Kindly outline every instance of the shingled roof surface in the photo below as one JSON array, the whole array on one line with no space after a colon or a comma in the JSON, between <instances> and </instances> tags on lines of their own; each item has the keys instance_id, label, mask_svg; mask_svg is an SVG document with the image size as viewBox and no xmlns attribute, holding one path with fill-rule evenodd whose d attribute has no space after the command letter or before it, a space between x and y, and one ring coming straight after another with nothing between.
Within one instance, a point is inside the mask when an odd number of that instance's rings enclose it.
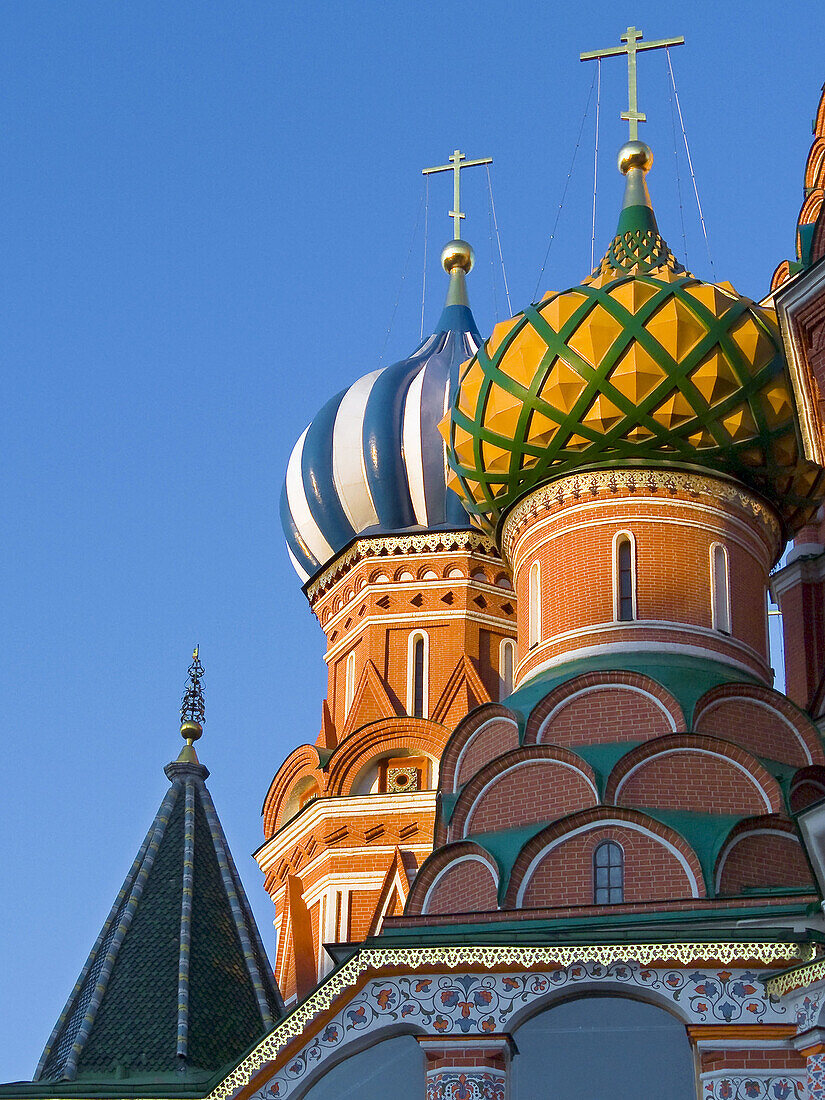
<instances>
[{"instance_id":1,"label":"shingled roof surface","mask_svg":"<svg viewBox=\"0 0 825 1100\"><path fill-rule=\"evenodd\" d=\"M234 1062L275 1024L281 1001L249 906L204 780L209 773L201 764L187 761L168 765L166 772L172 783L43 1054L34 1080L81 1081L136 1075L211 1073Z\"/></svg>"}]
</instances>

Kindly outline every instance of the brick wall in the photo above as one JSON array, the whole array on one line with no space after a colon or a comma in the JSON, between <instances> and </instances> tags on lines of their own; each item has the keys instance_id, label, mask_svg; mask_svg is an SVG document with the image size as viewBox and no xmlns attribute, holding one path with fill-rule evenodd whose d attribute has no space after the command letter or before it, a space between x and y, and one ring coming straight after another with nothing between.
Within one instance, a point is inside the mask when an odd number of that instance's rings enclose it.
<instances>
[{"instance_id":1,"label":"brick wall","mask_svg":"<svg viewBox=\"0 0 825 1100\"><path fill-rule=\"evenodd\" d=\"M792 887L811 886L812 876L807 860L799 843L794 837L777 833L772 835L763 834L745 837L737 841L724 859L718 893L723 894L738 894L748 887L783 886Z\"/></svg>"},{"instance_id":2,"label":"brick wall","mask_svg":"<svg viewBox=\"0 0 825 1100\"><path fill-rule=\"evenodd\" d=\"M671 727L666 716L654 702L637 692L615 687L591 688L562 706L543 728L540 737L540 742L568 746L574 746L609 741L641 741L671 732Z\"/></svg>"},{"instance_id":3,"label":"brick wall","mask_svg":"<svg viewBox=\"0 0 825 1100\"><path fill-rule=\"evenodd\" d=\"M606 826L581 834L561 843L542 859L529 881L523 900L524 908L584 905L594 902L593 853L596 846L604 840L614 840L623 847L625 858L625 902L643 902L664 899L690 898L693 892L689 878L676 856L657 838L620 826Z\"/></svg>"},{"instance_id":4,"label":"brick wall","mask_svg":"<svg viewBox=\"0 0 825 1100\"><path fill-rule=\"evenodd\" d=\"M620 628L627 637L588 632L614 622L613 537L620 531L629 531L635 539L637 621L677 623L694 630L691 639L651 635L651 639L698 645L751 662L758 675L768 678L765 598L768 573L778 550L778 528L771 516L764 520L709 487L716 483L704 477L701 490L691 497L686 491L606 489L560 500L538 490L536 511L505 532L512 556L515 588L519 599L520 679L547 660L591 645L639 638L640 625ZM731 636L715 631L712 619L710 549L716 541L726 547L729 560ZM527 650L529 571L534 560L541 562L541 642Z\"/></svg>"},{"instance_id":5,"label":"brick wall","mask_svg":"<svg viewBox=\"0 0 825 1100\"><path fill-rule=\"evenodd\" d=\"M346 719L345 692L347 654L354 651L356 684L368 659L374 663L396 708L395 713L405 713L407 706L407 666L409 633L417 629L425 630L429 638L428 711L431 715L458 662L467 654L475 663L488 698L498 698L499 646L503 638L516 638L516 598L500 559L483 553L427 550L401 553L390 556L370 554L342 569L341 574L313 596L312 607L327 636L328 699L334 727L340 731Z\"/></svg>"},{"instance_id":6,"label":"brick wall","mask_svg":"<svg viewBox=\"0 0 825 1100\"><path fill-rule=\"evenodd\" d=\"M621 787L616 801L620 805L713 813L753 815L770 812L759 789L751 778L725 759L689 751L667 752L643 763Z\"/></svg>"},{"instance_id":7,"label":"brick wall","mask_svg":"<svg viewBox=\"0 0 825 1100\"><path fill-rule=\"evenodd\" d=\"M447 870L436 884L427 902L427 914L494 911L497 907L496 888L491 870L483 863L476 859L466 859Z\"/></svg>"},{"instance_id":8,"label":"brick wall","mask_svg":"<svg viewBox=\"0 0 825 1100\"><path fill-rule=\"evenodd\" d=\"M476 833L518 827L537 822L548 822L595 804L597 800L592 788L585 777L571 768L549 761L537 761L518 765L495 780L485 793L479 798L467 816L466 831Z\"/></svg>"},{"instance_id":9,"label":"brick wall","mask_svg":"<svg viewBox=\"0 0 825 1100\"><path fill-rule=\"evenodd\" d=\"M695 723L695 731L714 734L739 744L755 755L790 763L800 767L809 763L805 748L798 733L780 713L761 702L742 699L722 700L713 703L699 713ZM818 762L815 750L819 748L818 757L822 759L822 750L817 739L811 738L814 759Z\"/></svg>"},{"instance_id":10,"label":"brick wall","mask_svg":"<svg viewBox=\"0 0 825 1100\"><path fill-rule=\"evenodd\" d=\"M518 747L518 729L512 720L499 718L489 721L476 733L472 735L466 750L462 755L458 773L455 783L455 788L463 785L483 766L501 754Z\"/></svg>"}]
</instances>

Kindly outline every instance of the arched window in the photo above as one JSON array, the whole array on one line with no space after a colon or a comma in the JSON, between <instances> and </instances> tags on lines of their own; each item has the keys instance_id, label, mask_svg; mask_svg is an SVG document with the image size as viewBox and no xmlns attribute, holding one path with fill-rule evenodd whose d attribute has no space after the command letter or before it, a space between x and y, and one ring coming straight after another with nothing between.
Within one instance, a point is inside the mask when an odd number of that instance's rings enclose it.
<instances>
[{"instance_id":1,"label":"arched window","mask_svg":"<svg viewBox=\"0 0 825 1100\"><path fill-rule=\"evenodd\" d=\"M711 598L712 624L713 628L725 633L730 633L730 606L728 557L726 548L721 543L714 543L710 549L711 581Z\"/></svg>"},{"instance_id":2,"label":"arched window","mask_svg":"<svg viewBox=\"0 0 825 1100\"><path fill-rule=\"evenodd\" d=\"M410 716L428 718L429 654L429 640L426 632L418 631L410 634L408 642L408 674L407 697L407 711Z\"/></svg>"},{"instance_id":3,"label":"arched window","mask_svg":"<svg viewBox=\"0 0 825 1100\"><path fill-rule=\"evenodd\" d=\"M636 591L635 546L632 536L626 532L620 532L614 539L614 618L618 621L633 621L636 617Z\"/></svg>"},{"instance_id":4,"label":"arched window","mask_svg":"<svg viewBox=\"0 0 825 1100\"><path fill-rule=\"evenodd\" d=\"M599 905L620 903L624 901L624 852L620 845L612 841L604 841L595 848L593 858L594 903Z\"/></svg>"},{"instance_id":5,"label":"arched window","mask_svg":"<svg viewBox=\"0 0 825 1100\"><path fill-rule=\"evenodd\" d=\"M514 672L516 657L515 642L511 639L503 639L500 644L499 665L499 700L504 699L513 692Z\"/></svg>"},{"instance_id":6,"label":"arched window","mask_svg":"<svg viewBox=\"0 0 825 1100\"><path fill-rule=\"evenodd\" d=\"M355 652L351 651L348 655L346 660L345 681L345 716L348 714L354 697L355 689Z\"/></svg>"},{"instance_id":7,"label":"arched window","mask_svg":"<svg viewBox=\"0 0 825 1100\"><path fill-rule=\"evenodd\" d=\"M530 649L539 643L541 636L541 590L540 565L537 560L530 567L528 586L528 636Z\"/></svg>"}]
</instances>

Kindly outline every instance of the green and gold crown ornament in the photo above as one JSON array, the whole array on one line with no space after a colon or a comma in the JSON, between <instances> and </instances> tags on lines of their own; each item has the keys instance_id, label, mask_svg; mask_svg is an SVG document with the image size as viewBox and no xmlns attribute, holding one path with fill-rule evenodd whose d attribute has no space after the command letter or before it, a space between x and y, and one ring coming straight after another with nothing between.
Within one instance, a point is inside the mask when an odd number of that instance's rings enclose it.
<instances>
[{"instance_id":1,"label":"green and gold crown ornament","mask_svg":"<svg viewBox=\"0 0 825 1100\"><path fill-rule=\"evenodd\" d=\"M205 705L202 682L204 668L199 657L199 646L195 646L192 655L192 662L188 670L188 677L182 700L180 714L181 721L180 732L185 744L178 758L178 762L199 763L194 747L194 742L202 737L205 718Z\"/></svg>"},{"instance_id":2,"label":"green and gold crown ornament","mask_svg":"<svg viewBox=\"0 0 825 1100\"><path fill-rule=\"evenodd\" d=\"M550 293L511 319L496 325L490 338L465 365L451 413L444 423L452 485L481 526L494 530L508 510L530 490L573 472L623 466L693 468L737 478L767 498L780 514L790 535L807 520L823 496L823 470L803 455L798 418L775 313L738 294L729 283L707 283L696 278L678 262L659 233L645 180L654 158L646 144L632 139L621 148L618 164L625 178L625 195L617 232L598 268L579 285L560 293Z\"/></svg>"}]
</instances>

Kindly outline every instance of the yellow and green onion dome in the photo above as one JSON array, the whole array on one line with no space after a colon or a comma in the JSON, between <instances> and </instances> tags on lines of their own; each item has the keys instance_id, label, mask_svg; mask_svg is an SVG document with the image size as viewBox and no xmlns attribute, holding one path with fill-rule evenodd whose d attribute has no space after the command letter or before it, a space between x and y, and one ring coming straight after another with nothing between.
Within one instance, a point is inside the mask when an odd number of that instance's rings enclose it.
<instances>
[{"instance_id":1,"label":"yellow and green onion dome","mask_svg":"<svg viewBox=\"0 0 825 1100\"><path fill-rule=\"evenodd\" d=\"M738 294L729 283L702 283L679 264L660 235L644 178L653 161L650 148L638 141L625 144L619 154L619 166L627 182L617 233L600 265L582 284L561 293L550 293L511 319L497 325L489 339L465 366L445 429L451 472L450 482L477 523L493 530L512 506L532 489L573 472L626 465L705 469L738 478L773 502L791 533L805 522L822 497L824 470L803 458L796 410L775 313Z\"/></svg>"}]
</instances>

